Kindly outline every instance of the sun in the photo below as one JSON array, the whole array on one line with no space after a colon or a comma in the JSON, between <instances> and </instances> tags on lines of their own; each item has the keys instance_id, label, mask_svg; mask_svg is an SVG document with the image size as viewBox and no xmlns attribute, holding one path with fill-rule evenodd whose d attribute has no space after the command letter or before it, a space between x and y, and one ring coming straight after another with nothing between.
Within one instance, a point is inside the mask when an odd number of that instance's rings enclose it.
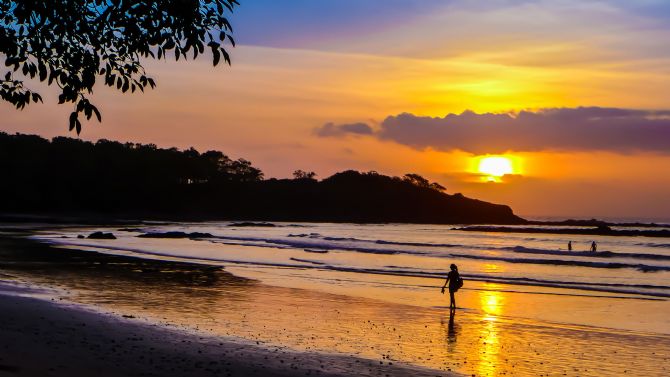
<instances>
[{"instance_id":1,"label":"sun","mask_svg":"<svg viewBox=\"0 0 670 377\"><path fill-rule=\"evenodd\" d=\"M500 156L492 156L483 158L479 162L478 167L478 171L486 176L487 180L490 181L496 182L500 181L500 177L508 174L512 174L514 171L512 162L509 158Z\"/></svg>"}]
</instances>

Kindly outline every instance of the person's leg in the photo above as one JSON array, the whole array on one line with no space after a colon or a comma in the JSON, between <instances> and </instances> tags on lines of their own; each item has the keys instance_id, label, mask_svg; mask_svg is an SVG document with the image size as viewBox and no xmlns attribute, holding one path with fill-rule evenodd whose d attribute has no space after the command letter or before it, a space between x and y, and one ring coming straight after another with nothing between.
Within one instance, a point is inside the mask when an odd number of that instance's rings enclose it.
<instances>
[{"instance_id":1,"label":"person's leg","mask_svg":"<svg viewBox=\"0 0 670 377\"><path fill-rule=\"evenodd\" d=\"M456 308L455 296L453 291L452 293L450 290L450 307Z\"/></svg>"}]
</instances>

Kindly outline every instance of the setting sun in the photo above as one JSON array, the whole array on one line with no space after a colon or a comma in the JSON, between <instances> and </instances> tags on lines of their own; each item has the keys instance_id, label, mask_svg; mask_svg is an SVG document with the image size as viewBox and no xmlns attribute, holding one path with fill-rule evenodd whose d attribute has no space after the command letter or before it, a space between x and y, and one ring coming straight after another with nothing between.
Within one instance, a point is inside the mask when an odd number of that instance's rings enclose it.
<instances>
[{"instance_id":1,"label":"setting sun","mask_svg":"<svg viewBox=\"0 0 670 377\"><path fill-rule=\"evenodd\" d=\"M480 160L478 166L478 170L479 172L488 176L489 180L494 180L508 174L512 174L514 170L513 169L512 161L508 158L500 156L494 156L490 157L486 157Z\"/></svg>"}]
</instances>

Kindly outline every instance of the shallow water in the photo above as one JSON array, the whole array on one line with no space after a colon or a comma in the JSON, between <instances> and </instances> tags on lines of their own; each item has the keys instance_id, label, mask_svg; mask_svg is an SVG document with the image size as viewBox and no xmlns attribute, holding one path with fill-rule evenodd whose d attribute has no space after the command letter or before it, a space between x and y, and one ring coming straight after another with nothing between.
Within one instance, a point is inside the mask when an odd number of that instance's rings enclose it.
<instances>
[{"instance_id":1,"label":"shallow water","mask_svg":"<svg viewBox=\"0 0 670 377\"><path fill-rule=\"evenodd\" d=\"M284 224L272 228L230 227L227 223L146 225L141 231L127 232L112 229L117 240L91 240L73 238L97 229L71 228L40 233L36 238L68 247L160 259L184 259L222 266L229 272L206 284L186 284L182 281L156 284L108 277L53 277L42 283L57 284L72 290L79 301L237 337L254 340L267 345L352 354L390 362L402 362L478 375L666 375L670 364L670 312L668 274L670 248L663 246L665 239L647 239L640 237L595 237L600 249L627 256L572 255L557 251L570 238L576 247L586 248L592 239L583 236L474 233L451 230L450 226L414 225ZM451 263L457 263L467 285L457 294L459 309L450 322L447 297L440 294L441 276ZM138 238L139 233L168 231L211 233L212 237L197 240ZM642 272L638 265L654 266L654 272ZM91 289L91 284L103 284L104 289ZM653 259L635 255L654 254Z\"/></svg>"},{"instance_id":2,"label":"shallow water","mask_svg":"<svg viewBox=\"0 0 670 377\"><path fill-rule=\"evenodd\" d=\"M284 266L299 271L310 269L325 271L355 272L361 274L358 280L377 279L376 275L425 278L425 284L435 284L435 279L441 279L452 263L458 264L461 273L468 282L477 281L528 287L544 292L555 292L552 288L568 288L584 294L612 294L650 298L670 298L670 239L659 238L536 234L471 232L454 230L452 226L428 225L290 224L277 223L275 227L234 227L229 223L158 224L124 231L102 229L116 233L117 240L102 240L76 239L77 235L90 233L93 229L72 229L40 234L39 239L66 246L87 247L102 251L158 257L165 256L208 261L212 263L254 266ZM158 234L172 231L197 232L212 236L190 239L139 238L140 234ZM586 251L593 239L600 245L597 254ZM566 251L565 247L570 239L575 247L573 252Z\"/></svg>"}]
</instances>

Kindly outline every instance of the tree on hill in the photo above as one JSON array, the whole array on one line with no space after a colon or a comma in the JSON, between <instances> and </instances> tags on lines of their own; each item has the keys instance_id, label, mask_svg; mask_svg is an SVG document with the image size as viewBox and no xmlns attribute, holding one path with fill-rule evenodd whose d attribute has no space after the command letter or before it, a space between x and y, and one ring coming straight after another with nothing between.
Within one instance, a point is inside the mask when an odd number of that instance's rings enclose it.
<instances>
[{"instance_id":1,"label":"tree on hill","mask_svg":"<svg viewBox=\"0 0 670 377\"><path fill-rule=\"evenodd\" d=\"M311 171L309 172L298 169L293 172L293 177L298 180L303 179L314 180L317 174L315 172Z\"/></svg>"},{"instance_id":2,"label":"tree on hill","mask_svg":"<svg viewBox=\"0 0 670 377\"><path fill-rule=\"evenodd\" d=\"M436 182L431 182L427 179L417 174L411 173L405 175L402 179L404 181L419 187L429 188L441 192L446 191L446 188L440 184Z\"/></svg>"},{"instance_id":3,"label":"tree on hill","mask_svg":"<svg viewBox=\"0 0 670 377\"><path fill-rule=\"evenodd\" d=\"M124 93L155 87L155 82L145 71L140 60L151 58L163 59L170 53L178 60L190 55L195 59L207 50L211 51L215 67L222 58L230 65L230 57L223 45L228 41L233 47L232 28L226 16L238 4L237 0L48 0L10 0L0 2L0 53L8 70L0 76L0 97L20 110L32 102L42 102L42 96L26 86L25 80L39 81L60 87L59 104L72 103L73 110L69 118L69 129L81 133L80 113L89 119L94 116L101 122L101 113L88 99L98 79Z\"/></svg>"},{"instance_id":4,"label":"tree on hill","mask_svg":"<svg viewBox=\"0 0 670 377\"><path fill-rule=\"evenodd\" d=\"M153 144L122 143L103 139L94 143L65 137L56 137L50 141L37 136L25 135L10 135L0 132L0 170L3 184L0 184L0 197L9 199L0 202L0 220L3 213L24 213L61 215L74 214L89 214L125 218L129 217L164 219L217 220L224 219L247 220L369 222L450 223L476 223L507 224L524 223L508 207L471 199L458 194L450 195L435 189L431 184L417 185L401 178L373 172L344 171L318 181L309 172L301 171L296 179L264 179L263 172L244 159L233 160L220 151L200 152L193 148L184 150L159 148Z\"/></svg>"}]
</instances>

